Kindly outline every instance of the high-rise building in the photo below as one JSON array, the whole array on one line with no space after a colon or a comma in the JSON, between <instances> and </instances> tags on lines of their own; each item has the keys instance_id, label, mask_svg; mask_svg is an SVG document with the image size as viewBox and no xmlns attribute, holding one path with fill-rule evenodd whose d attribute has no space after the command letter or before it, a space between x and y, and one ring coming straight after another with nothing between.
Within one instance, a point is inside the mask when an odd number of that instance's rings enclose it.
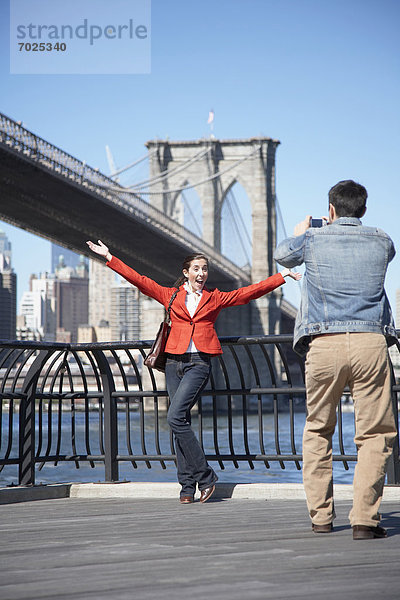
<instances>
[{"instance_id":1,"label":"high-rise building","mask_svg":"<svg viewBox=\"0 0 400 600\"><path fill-rule=\"evenodd\" d=\"M25 329L19 333L24 337L28 336L34 339L49 341L55 341L56 337L56 326L55 317L56 313L55 286L55 275L46 273L41 273L39 277L31 274L29 285L29 291L25 291L22 296L19 309L19 313L25 320Z\"/></svg>"},{"instance_id":2,"label":"high-rise building","mask_svg":"<svg viewBox=\"0 0 400 600\"><path fill-rule=\"evenodd\" d=\"M112 319L112 311L111 290L116 282L116 274L103 263L90 259L89 262L89 324L94 327L98 327L100 323L106 322L110 324Z\"/></svg>"},{"instance_id":3,"label":"high-rise building","mask_svg":"<svg viewBox=\"0 0 400 600\"><path fill-rule=\"evenodd\" d=\"M57 341L66 341L77 342L78 338L78 327L88 323L88 269L82 256L80 263L74 268L66 266L61 258L55 270L55 304L56 312L55 316L56 336Z\"/></svg>"},{"instance_id":4,"label":"high-rise building","mask_svg":"<svg viewBox=\"0 0 400 600\"><path fill-rule=\"evenodd\" d=\"M11 243L8 239L5 233L0 229L0 272L7 272L12 270L11 261L12 252L11 251Z\"/></svg>"},{"instance_id":5,"label":"high-rise building","mask_svg":"<svg viewBox=\"0 0 400 600\"><path fill-rule=\"evenodd\" d=\"M4 339L12 340L16 338L16 308L17 286L17 279L16 274L12 271L8 272L0 272L0 339L6 340Z\"/></svg>"},{"instance_id":6,"label":"high-rise building","mask_svg":"<svg viewBox=\"0 0 400 600\"><path fill-rule=\"evenodd\" d=\"M62 255L64 264L69 267L75 268L81 263L82 259L80 255L76 253L69 249L63 247L56 244L52 243L51 248L51 272L54 273L60 262L60 258ZM87 266L88 263L88 258L84 257L84 261Z\"/></svg>"},{"instance_id":7,"label":"high-rise building","mask_svg":"<svg viewBox=\"0 0 400 600\"><path fill-rule=\"evenodd\" d=\"M0 339L15 339L16 335L16 308L17 286L17 279L16 275L13 271L11 263L11 244L3 231L0 231Z\"/></svg>"},{"instance_id":8,"label":"high-rise building","mask_svg":"<svg viewBox=\"0 0 400 600\"><path fill-rule=\"evenodd\" d=\"M111 295L112 305L111 328L113 341L131 341L140 339L140 318L139 293L138 289L134 287L123 279L120 284L112 285Z\"/></svg>"}]
</instances>

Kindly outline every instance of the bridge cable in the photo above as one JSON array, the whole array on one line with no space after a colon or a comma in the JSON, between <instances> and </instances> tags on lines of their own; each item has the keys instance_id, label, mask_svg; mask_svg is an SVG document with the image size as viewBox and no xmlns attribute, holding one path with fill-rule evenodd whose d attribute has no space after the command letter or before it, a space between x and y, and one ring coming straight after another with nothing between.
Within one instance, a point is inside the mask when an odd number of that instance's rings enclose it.
<instances>
[{"instance_id":1,"label":"bridge cable","mask_svg":"<svg viewBox=\"0 0 400 600\"><path fill-rule=\"evenodd\" d=\"M275 201L276 209L278 217L279 220L283 230L284 238L285 239L288 237L287 234L284 221L283 218L279 202L277 196L275 196Z\"/></svg>"},{"instance_id":2,"label":"bridge cable","mask_svg":"<svg viewBox=\"0 0 400 600\"><path fill-rule=\"evenodd\" d=\"M175 193L179 192L199 186L214 180L233 169L240 164L250 158L256 153L260 151L261 145L248 155L240 159L225 169L217 172L211 176L194 184L189 184L172 190L168 189L163 192L153 192L149 191L145 192L139 190L139 193L146 195L163 195L166 193ZM131 189L133 186L129 188L120 188L122 187L115 188L112 186L105 186L99 185L97 186L103 188L109 191L114 191L123 192L127 194L132 194L140 197L135 189Z\"/></svg>"},{"instance_id":3,"label":"bridge cable","mask_svg":"<svg viewBox=\"0 0 400 600\"><path fill-rule=\"evenodd\" d=\"M197 154L192 157L187 161L183 164L178 166L171 170L167 170L163 172L159 175L153 178L148 179L130 186L130 188L140 192L140 188L153 184L168 177L181 171L186 169L189 165L201 158L205 155L210 152L210 148Z\"/></svg>"},{"instance_id":4,"label":"bridge cable","mask_svg":"<svg viewBox=\"0 0 400 600\"><path fill-rule=\"evenodd\" d=\"M182 192L181 196L184 203L184 205L188 210L189 213L193 220L194 225L197 230L199 237L202 237L202 231L196 218L188 201L186 198L185 194Z\"/></svg>"},{"instance_id":5,"label":"bridge cable","mask_svg":"<svg viewBox=\"0 0 400 600\"><path fill-rule=\"evenodd\" d=\"M132 168L147 159L155 153L157 151L154 149L150 152L148 152L143 156L135 161L135 162L131 163L127 166L119 169L110 174L110 178L112 178Z\"/></svg>"},{"instance_id":6,"label":"bridge cable","mask_svg":"<svg viewBox=\"0 0 400 600\"><path fill-rule=\"evenodd\" d=\"M233 213L232 207L230 201L229 194L227 194L225 198L225 201L232 220L234 228L241 244L243 253L249 265L251 264L251 261L248 255L247 251L243 242L242 236L239 229L237 222Z\"/></svg>"},{"instance_id":7,"label":"bridge cable","mask_svg":"<svg viewBox=\"0 0 400 600\"><path fill-rule=\"evenodd\" d=\"M249 234L248 230L244 222L243 217L237 202L236 198L231 188L229 192L231 196L234 206L239 217L241 223L242 229L244 232L248 242L249 246L252 247L252 241Z\"/></svg>"}]
</instances>

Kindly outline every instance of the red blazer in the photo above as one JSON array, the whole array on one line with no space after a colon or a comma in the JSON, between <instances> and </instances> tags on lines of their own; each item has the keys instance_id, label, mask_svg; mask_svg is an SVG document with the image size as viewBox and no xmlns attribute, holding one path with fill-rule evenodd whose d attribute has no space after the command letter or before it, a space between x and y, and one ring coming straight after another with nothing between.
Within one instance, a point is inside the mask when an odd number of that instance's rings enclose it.
<instances>
[{"instance_id":1,"label":"red blazer","mask_svg":"<svg viewBox=\"0 0 400 600\"><path fill-rule=\"evenodd\" d=\"M191 337L198 351L214 355L223 353L214 326L219 312L226 307L248 304L251 300L261 297L286 282L282 275L278 273L260 282L228 292L223 292L217 289L210 291L204 287L202 296L195 313L191 318L185 304L186 290L181 286L177 295L173 302L171 310L171 328L166 347L166 352L174 354L182 354L187 351ZM158 301L166 308L172 295L176 288L162 286L146 276L141 275L114 256L106 265L112 269L138 288L142 293Z\"/></svg>"}]
</instances>

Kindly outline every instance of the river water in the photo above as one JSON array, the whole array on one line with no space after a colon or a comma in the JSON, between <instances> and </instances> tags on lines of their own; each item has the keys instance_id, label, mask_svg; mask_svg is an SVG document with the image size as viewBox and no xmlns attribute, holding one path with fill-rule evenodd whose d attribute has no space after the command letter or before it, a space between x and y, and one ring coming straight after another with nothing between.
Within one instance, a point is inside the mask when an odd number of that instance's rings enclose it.
<instances>
[{"instance_id":1,"label":"river water","mask_svg":"<svg viewBox=\"0 0 400 600\"><path fill-rule=\"evenodd\" d=\"M238 469L230 462L226 462L222 470L218 462L210 461L221 482L242 483L285 483L302 481L302 474L291 461L286 461L284 470L278 462L272 461L268 470L262 462L254 462L252 469L248 462L240 462ZM77 469L74 462L46 463L36 474L36 483L77 482L93 482L104 481L104 466L99 460L93 468L83 461ZM144 462L138 462L136 469L128 462L120 462L119 467L120 480L137 481L172 482L176 481L176 471L173 461L168 461L164 470L159 463L152 463L149 469ZM354 433L354 416L352 412L343 412L343 436L346 454L357 454L353 439ZM288 413L279 413L279 440L281 452L291 454L290 435L290 423ZM264 445L267 454L276 454L273 414L266 414L263 418ZM248 435L250 453L260 454L257 415L248 415ZM334 483L351 483L353 477L355 462L349 462L347 471L341 462L334 462ZM132 449L135 454L141 454L142 441L140 436L139 415L132 413L130 426ZM237 454L244 453L243 430L242 418L238 415L233 417L233 435L234 447ZM220 454L229 453L226 415L218 416L218 441ZM148 455L156 452L154 437L154 419L151 413L145 416L145 442ZM76 439L76 452L86 454L83 432L85 427L84 415L79 413L75 415ZM98 441L99 422L98 413L94 412L90 417L90 428L91 452L95 454L100 453ZM213 433L211 417L203 417L203 441L206 452L213 453ZM301 439L306 415L299 411L295 416L294 434L297 453L301 454ZM171 454L169 429L163 416L160 420L160 445L162 453ZM71 445L71 428L67 419L63 418L61 446L61 453L72 454ZM0 474L0 487L18 482L18 471L16 466L8 465ZM127 449L124 414L119 414L119 453L123 455L127 454ZM339 453L337 431L334 438L334 453ZM192 427L197 431L197 417L193 417ZM56 430L57 423L54 419L52 431ZM42 448L46 448L46 435L43 440ZM55 442L51 449L51 453L55 452ZM3 437L3 449L7 440Z\"/></svg>"}]
</instances>

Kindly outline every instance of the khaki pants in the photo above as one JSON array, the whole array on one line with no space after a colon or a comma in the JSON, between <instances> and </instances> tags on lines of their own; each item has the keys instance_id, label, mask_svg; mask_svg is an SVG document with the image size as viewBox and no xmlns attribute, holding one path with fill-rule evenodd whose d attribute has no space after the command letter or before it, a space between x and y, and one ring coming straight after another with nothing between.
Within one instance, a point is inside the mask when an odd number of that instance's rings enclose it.
<instances>
[{"instance_id":1,"label":"khaki pants","mask_svg":"<svg viewBox=\"0 0 400 600\"><path fill-rule=\"evenodd\" d=\"M311 342L306 361L307 416L303 439L303 479L309 513L313 523L322 525L332 522L334 516L332 461L332 438L336 423L336 409L345 386L349 386L354 401L355 421L355 441L358 451L358 458L353 481L353 506L349 516L351 525L375 526L380 522L379 507L383 492L387 461L391 453L396 431L391 400L391 380L386 342L383 335L375 333L345 333L314 337Z\"/></svg>"}]
</instances>

